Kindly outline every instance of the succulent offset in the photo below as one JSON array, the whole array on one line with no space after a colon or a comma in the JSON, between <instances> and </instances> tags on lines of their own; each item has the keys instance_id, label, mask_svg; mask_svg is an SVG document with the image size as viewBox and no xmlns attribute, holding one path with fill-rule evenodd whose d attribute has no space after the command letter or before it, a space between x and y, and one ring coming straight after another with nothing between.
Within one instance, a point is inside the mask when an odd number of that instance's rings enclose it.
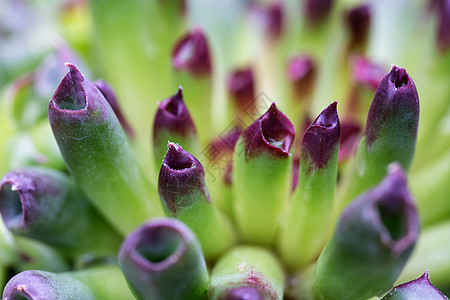
<instances>
[{"instance_id":1,"label":"succulent offset","mask_svg":"<svg viewBox=\"0 0 450 300\"><path fill-rule=\"evenodd\" d=\"M450 290L450 151L450 71L450 0L351 1L347 0L252 1L229 0L137 1L50 1L44 5L8 0L0 5L0 208L0 281L4 299L204 299L230 300L323 299L445 299ZM42 22L36 21L39 15L47 16Z\"/></svg>"}]
</instances>

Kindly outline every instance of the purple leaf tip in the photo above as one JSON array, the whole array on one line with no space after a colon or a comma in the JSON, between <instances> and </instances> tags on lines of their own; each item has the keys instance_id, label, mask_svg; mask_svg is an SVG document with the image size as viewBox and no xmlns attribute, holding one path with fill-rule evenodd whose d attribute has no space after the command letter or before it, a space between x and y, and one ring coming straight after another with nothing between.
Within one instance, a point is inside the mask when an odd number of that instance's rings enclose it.
<instances>
[{"instance_id":1,"label":"purple leaf tip","mask_svg":"<svg viewBox=\"0 0 450 300\"><path fill-rule=\"evenodd\" d=\"M202 165L195 157L186 151L180 146L174 143L169 142L168 146L168 150L161 167L159 175L158 188L159 194L163 202L174 216L179 209L186 208L194 204L199 199L198 195L193 194L200 193L206 201L210 201L210 196L205 184L205 173Z\"/></svg>"},{"instance_id":2,"label":"purple leaf tip","mask_svg":"<svg viewBox=\"0 0 450 300\"><path fill-rule=\"evenodd\" d=\"M401 88L412 84L412 81L407 73L405 69L397 67L398 66L393 66L390 73L389 74L390 80L394 85L396 89L400 89Z\"/></svg>"},{"instance_id":3,"label":"purple leaf tip","mask_svg":"<svg viewBox=\"0 0 450 300\"><path fill-rule=\"evenodd\" d=\"M314 71L315 67L313 59L310 56L304 55L300 56L297 56L291 59L291 60L288 65L287 72L288 78L292 81L296 81L303 80L310 74Z\"/></svg>"},{"instance_id":4,"label":"purple leaf tip","mask_svg":"<svg viewBox=\"0 0 450 300\"><path fill-rule=\"evenodd\" d=\"M39 271L25 271L15 276L9 281L4 290L3 295L4 299L18 300L23 299L56 299L55 291L48 288L52 286L53 282L43 274L40 274Z\"/></svg>"},{"instance_id":5,"label":"purple leaf tip","mask_svg":"<svg viewBox=\"0 0 450 300\"><path fill-rule=\"evenodd\" d=\"M246 159L249 159L255 156L266 153L274 157L282 158L286 158L290 156L289 151L295 136L295 132L294 127L290 120L280 111L276 107L275 103L272 104L265 114L264 114L249 126L243 133L243 138L245 146L245 151Z\"/></svg>"},{"instance_id":6,"label":"purple leaf tip","mask_svg":"<svg viewBox=\"0 0 450 300\"><path fill-rule=\"evenodd\" d=\"M264 300L265 298L257 288L249 286L242 286L244 287L240 287L232 289L226 292L222 295L219 300Z\"/></svg>"},{"instance_id":7,"label":"purple leaf tip","mask_svg":"<svg viewBox=\"0 0 450 300\"><path fill-rule=\"evenodd\" d=\"M440 300L447 300L448 298L441 293L430 281L427 269L424 274L418 278L409 282L404 283L397 286L387 295L383 299L417 299Z\"/></svg>"},{"instance_id":8,"label":"purple leaf tip","mask_svg":"<svg viewBox=\"0 0 450 300\"><path fill-rule=\"evenodd\" d=\"M283 7L281 2L275 1L267 6L263 6L258 4L256 4L252 7L252 11L257 19L258 23L262 25L265 31L270 38L276 39L280 37L282 33L283 29Z\"/></svg>"},{"instance_id":9,"label":"purple leaf tip","mask_svg":"<svg viewBox=\"0 0 450 300\"><path fill-rule=\"evenodd\" d=\"M153 134L155 141L159 140L159 134L165 131L167 131L178 134L184 137L190 134L196 134L195 125L183 99L182 87L180 85L177 94L163 101L158 103L158 109L156 113L154 121Z\"/></svg>"},{"instance_id":10,"label":"purple leaf tip","mask_svg":"<svg viewBox=\"0 0 450 300\"><path fill-rule=\"evenodd\" d=\"M392 131L396 130L395 134L399 136L401 134L403 138L408 137L410 141L415 141L417 133L419 114L419 101L417 91L414 83L405 69L398 67L394 65L389 73L383 78L378 87L369 110L366 126L367 147L370 148L374 141L388 129L391 135Z\"/></svg>"},{"instance_id":11,"label":"purple leaf tip","mask_svg":"<svg viewBox=\"0 0 450 300\"><path fill-rule=\"evenodd\" d=\"M334 1L335 0L305 0L304 2L304 6L305 16L308 21L313 24L320 22L328 16L332 8Z\"/></svg>"},{"instance_id":12,"label":"purple leaf tip","mask_svg":"<svg viewBox=\"0 0 450 300\"><path fill-rule=\"evenodd\" d=\"M287 75L289 79L293 84L294 89L297 95L300 97L306 96L311 94L313 89L316 76L316 68L315 63L312 57L306 55L302 55L293 57L288 64L287 71Z\"/></svg>"},{"instance_id":13,"label":"purple leaf tip","mask_svg":"<svg viewBox=\"0 0 450 300\"><path fill-rule=\"evenodd\" d=\"M450 0L440 0L438 6L439 4L438 17L438 26L437 41L439 49L442 53L446 52L450 47Z\"/></svg>"},{"instance_id":14,"label":"purple leaf tip","mask_svg":"<svg viewBox=\"0 0 450 300\"><path fill-rule=\"evenodd\" d=\"M228 90L239 111L243 111L250 105L255 101L254 78L253 73L251 68L245 68L236 70L231 73L228 79Z\"/></svg>"},{"instance_id":15,"label":"purple leaf tip","mask_svg":"<svg viewBox=\"0 0 450 300\"><path fill-rule=\"evenodd\" d=\"M197 160L195 159L179 145L169 142L168 145L168 150L163 162L164 165L172 170L177 171L185 171L186 169L195 168Z\"/></svg>"},{"instance_id":16,"label":"purple leaf tip","mask_svg":"<svg viewBox=\"0 0 450 300\"><path fill-rule=\"evenodd\" d=\"M374 90L376 90L385 75L385 70L381 66L370 61L363 56L356 55L351 58L350 63L352 67L352 78L355 83L363 84L369 87Z\"/></svg>"},{"instance_id":17,"label":"purple leaf tip","mask_svg":"<svg viewBox=\"0 0 450 300\"><path fill-rule=\"evenodd\" d=\"M176 70L184 70L196 75L202 75L209 74L211 70L210 56L207 41L203 31L197 28L191 32L182 37L175 46L172 53L172 63Z\"/></svg>"},{"instance_id":18,"label":"purple leaf tip","mask_svg":"<svg viewBox=\"0 0 450 300\"><path fill-rule=\"evenodd\" d=\"M314 168L325 168L328 164L331 158L337 149L340 139L340 125L337 110L337 102L334 102L324 109L306 131L302 143L302 157L309 156Z\"/></svg>"},{"instance_id":19,"label":"purple leaf tip","mask_svg":"<svg viewBox=\"0 0 450 300\"><path fill-rule=\"evenodd\" d=\"M70 63L65 63L69 68L69 73L65 76L60 84L57 89L52 99L55 104L62 110L80 110L84 109L87 105L86 100L86 96L85 91L83 87L84 77L75 65Z\"/></svg>"},{"instance_id":20,"label":"purple leaf tip","mask_svg":"<svg viewBox=\"0 0 450 300\"><path fill-rule=\"evenodd\" d=\"M281 3L279 2L274 2L274 3L270 5L267 9L266 14L266 27L268 32L273 38L277 38L281 35L283 28L283 8Z\"/></svg>"},{"instance_id":21,"label":"purple leaf tip","mask_svg":"<svg viewBox=\"0 0 450 300\"><path fill-rule=\"evenodd\" d=\"M107 119L111 108L103 95L95 85L85 78L75 65L71 63L65 63L69 67L69 71L63 79L54 94L49 104L49 117L51 124L58 121L57 119L62 116L73 121L79 120L90 116L94 119L99 121Z\"/></svg>"},{"instance_id":22,"label":"purple leaf tip","mask_svg":"<svg viewBox=\"0 0 450 300\"><path fill-rule=\"evenodd\" d=\"M369 3L365 3L349 10L346 16L346 22L349 29L350 35L350 48L358 47L364 44L367 40L370 23L371 15L371 7Z\"/></svg>"}]
</instances>

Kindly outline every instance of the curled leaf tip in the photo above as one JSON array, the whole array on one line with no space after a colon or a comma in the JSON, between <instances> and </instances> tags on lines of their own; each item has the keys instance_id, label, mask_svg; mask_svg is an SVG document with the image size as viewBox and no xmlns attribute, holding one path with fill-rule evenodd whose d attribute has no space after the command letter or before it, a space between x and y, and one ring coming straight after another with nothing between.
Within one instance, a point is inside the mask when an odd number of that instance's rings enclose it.
<instances>
[{"instance_id":1,"label":"curled leaf tip","mask_svg":"<svg viewBox=\"0 0 450 300\"><path fill-rule=\"evenodd\" d=\"M164 159L160 170L158 184L158 189L160 197L167 209L174 215L181 209L193 205L197 199L206 199L206 201L210 201L209 193L205 184L205 172L203 167L199 161L191 154L186 151L180 146L174 143L169 142L167 154ZM191 196L199 192L202 197L197 197Z\"/></svg>"},{"instance_id":2,"label":"curled leaf tip","mask_svg":"<svg viewBox=\"0 0 450 300\"><path fill-rule=\"evenodd\" d=\"M272 156L280 158L286 158L291 155L289 152L291 146L294 139L295 133L294 127L290 120L276 107L275 103L272 103L269 109L258 119L249 126L243 133L243 137L246 149L246 158L248 159L263 153L267 153Z\"/></svg>"},{"instance_id":3,"label":"curled leaf tip","mask_svg":"<svg viewBox=\"0 0 450 300\"><path fill-rule=\"evenodd\" d=\"M305 79L310 74L314 71L315 67L312 57L305 55L301 55L303 56L297 56L292 58L289 63L288 65L287 72L288 78L292 81L297 81Z\"/></svg>"},{"instance_id":4,"label":"curled leaf tip","mask_svg":"<svg viewBox=\"0 0 450 300\"><path fill-rule=\"evenodd\" d=\"M152 223L142 227L136 232L130 235L123 251L129 250L130 258L141 268L154 271L160 271L165 269L176 262L186 249L186 241L191 238L184 229L180 225L178 221L170 221L163 219L155 219Z\"/></svg>"},{"instance_id":5,"label":"curled leaf tip","mask_svg":"<svg viewBox=\"0 0 450 300\"><path fill-rule=\"evenodd\" d=\"M412 84L412 81L404 68L399 68L398 66L394 65L391 70L389 74L390 80L395 86L396 90Z\"/></svg>"},{"instance_id":6,"label":"curled leaf tip","mask_svg":"<svg viewBox=\"0 0 450 300\"><path fill-rule=\"evenodd\" d=\"M63 79L57 89L52 99L53 103L56 104L56 108L63 110L73 110L75 111L84 109L87 105L86 100L86 94L83 85L85 78L74 64L70 63L65 64L69 67L69 71Z\"/></svg>"},{"instance_id":7,"label":"curled leaf tip","mask_svg":"<svg viewBox=\"0 0 450 300\"><path fill-rule=\"evenodd\" d=\"M410 149L410 157L414 152L415 142L417 134L419 114L419 100L416 88L414 83L406 70L394 65L389 73L383 78L378 87L369 110L366 126L367 147L370 149L373 143L381 136L391 137L395 135L402 138L404 144L409 143L403 148ZM395 138L388 147L401 147L394 142L399 142L399 138ZM396 157L400 161L406 158ZM402 167L407 167L405 163Z\"/></svg>"},{"instance_id":8,"label":"curled leaf tip","mask_svg":"<svg viewBox=\"0 0 450 300\"><path fill-rule=\"evenodd\" d=\"M195 167L195 162L192 155L185 151L182 147L175 143L169 142L168 145L168 150L163 162L163 164L172 170L179 171Z\"/></svg>"},{"instance_id":9,"label":"curled leaf tip","mask_svg":"<svg viewBox=\"0 0 450 300\"><path fill-rule=\"evenodd\" d=\"M349 10L346 15L346 21L350 35L350 45L350 49L361 46L366 42L368 35L371 18L371 7L369 3L364 3Z\"/></svg>"},{"instance_id":10,"label":"curled leaf tip","mask_svg":"<svg viewBox=\"0 0 450 300\"><path fill-rule=\"evenodd\" d=\"M283 31L283 17L284 19L283 11L283 7L281 1L275 1L269 5L264 7L259 5L255 5L252 7L255 14L259 21L261 21L265 31L270 38L276 39L280 37Z\"/></svg>"},{"instance_id":11,"label":"curled leaf tip","mask_svg":"<svg viewBox=\"0 0 450 300\"><path fill-rule=\"evenodd\" d=\"M175 46L172 53L172 63L175 69L187 71L195 75L200 75L209 74L211 71L210 55L207 40L202 30L196 27L192 32L188 33L179 40Z\"/></svg>"},{"instance_id":12,"label":"curled leaf tip","mask_svg":"<svg viewBox=\"0 0 450 300\"><path fill-rule=\"evenodd\" d=\"M192 134L196 135L195 125L186 105L183 98L183 90L181 86L179 86L177 93L171 97L158 103L158 109L156 113L154 121L153 134L154 141L159 143L160 136L163 136L164 132L168 132L180 135L180 136L185 137Z\"/></svg>"},{"instance_id":13,"label":"curled leaf tip","mask_svg":"<svg viewBox=\"0 0 450 300\"><path fill-rule=\"evenodd\" d=\"M239 111L243 111L247 109L255 100L255 96L254 77L252 69L249 67L242 69L238 69L234 71L229 75L227 87L228 87L228 91L235 105Z\"/></svg>"},{"instance_id":14,"label":"curled leaf tip","mask_svg":"<svg viewBox=\"0 0 450 300\"><path fill-rule=\"evenodd\" d=\"M182 88L183 87L179 86L177 93L173 96L163 101L158 103L158 108L174 116L184 117L183 116L186 111L184 101Z\"/></svg>"},{"instance_id":15,"label":"curled leaf tip","mask_svg":"<svg viewBox=\"0 0 450 300\"><path fill-rule=\"evenodd\" d=\"M293 88L296 94L300 98L311 95L313 91L314 85L316 78L316 69L315 62L313 58L307 55L299 55L292 58L289 62L287 68L287 77L292 83Z\"/></svg>"},{"instance_id":16,"label":"curled leaf tip","mask_svg":"<svg viewBox=\"0 0 450 300\"><path fill-rule=\"evenodd\" d=\"M417 299L440 300L447 300L448 298L441 293L431 282L429 278L428 269L420 277L411 281L401 284L397 286L390 292L386 296L381 299L384 300L402 300Z\"/></svg>"},{"instance_id":17,"label":"curled leaf tip","mask_svg":"<svg viewBox=\"0 0 450 300\"><path fill-rule=\"evenodd\" d=\"M336 151L339 144L340 136L340 125L337 110L337 102L335 101L322 111L319 115L306 131L302 143L302 156L307 155L309 156L315 168L323 168L327 166L330 159Z\"/></svg>"},{"instance_id":18,"label":"curled leaf tip","mask_svg":"<svg viewBox=\"0 0 450 300\"><path fill-rule=\"evenodd\" d=\"M450 47L450 1L446 0L439 0L438 3L438 24L437 41L438 47L441 53L445 53Z\"/></svg>"},{"instance_id":19,"label":"curled leaf tip","mask_svg":"<svg viewBox=\"0 0 450 300\"><path fill-rule=\"evenodd\" d=\"M15 182L15 178L4 178L1 183L0 190L0 211L4 222L8 229L12 231L19 230L26 226L26 220L30 219L25 217L28 216L28 211L24 206L23 199L29 199L23 195L27 193L27 186L22 191L22 187Z\"/></svg>"},{"instance_id":20,"label":"curled leaf tip","mask_svg":"<svg viewBox=\"0 0 450 300\"><path fill-rule=\"evenodd\" d=\"M315 24L320 22L324 20L329 14L332 9L333 4L335 0L305 0L304 3L304 11L306 19L312 24Z\"/></svg>"},{"instance_id":21,"label":"curled leaf tip","mask_svg":"<svg viewBox=\"0 0 450 300\"><path fill-rule=\"evenodd\" d=\"M133 292L140 299L149 299L155 297L159 299L206 299L208 276L206 266L199 243L192 231L183 223L175 219L163 218L155 218L145 223L127 236L119 252L119 265Z\"/></svg>"}]
</instances>

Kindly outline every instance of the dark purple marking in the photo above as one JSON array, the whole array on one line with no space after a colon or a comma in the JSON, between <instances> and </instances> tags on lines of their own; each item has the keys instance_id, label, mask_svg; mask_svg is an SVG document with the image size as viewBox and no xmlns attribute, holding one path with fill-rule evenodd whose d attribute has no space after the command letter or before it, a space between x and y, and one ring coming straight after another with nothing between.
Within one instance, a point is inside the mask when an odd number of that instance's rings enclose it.
<instances>
[{"instance_id":1,"label":"dark purple marking","mask_svg":"<svg viewBox=\"0 0 450 300\"><path fill-rule=\"evenodd\" d=\"M182 71L186 71L196 76L210 75L211 71L211 66L209 48L206 38L202 30L197 28L191 32L182 37L176 44L172 52L172 63L175 69Z\"/></svg>"},{"instance_id":2,"label":"dark purple marking","mask_svg":"<svg viewBox=\"0 0 450 300\"><path fill-rule=\"evenodd\" d=\"M242 134L245 148L245 156L246 160L259 156L264 153L266 153L275 158L287 159L290 155L289 151L295 136L295 130L293 125L289 119L280 111L279 112L274 102L265 114L264 114L249 126Z\"/></svg>"},{"instance_id":3,"label":"dark purple marking","mask_svg":"<svg viewBox=\"0 0 450 300\"><path fill-rule=\"evenodd\" d=\"M158 186L159 195L164 202L171 213L176 214L178 210L188 207L193 204L198 200L197 192L204 197L200 200L210 201L210 196L205 184L205 174L204 169L200 162L192 155L186 151L180 146L173 143L169 143L167 153L163 161L159 175ZM196 197L191 197L192 195Z\"/></svg>"},{"instance_id":4,"label":"dark purple marking","mask_svg":"<svg viewBox=\"0 0 450 300\"><path fill-rule=\"evenodd\" d=\"M161 134L165 131L179 135L182 137L187 137L191 135L196 135L196 129L193 120L183 99L182 88L179 87L177 94L163 101L158 103L158 109L155 116L153 130L153 138L155 143L159 142L160 132Z\"/></svg>"},{"instance_id":5,"label":"dark purple marking","mask_svg":"<svg viewBox=\"0 0 450 300\"><path fill-rule=\"evenodd\" d=\"M413 116L404 121L409 122L408 127L408 132L404 133L413 136L417 135L419 112L419 101L417 91L414 83L405 69L393 66L389 74L385 76L379 85L369 110L366 126L366 131L367 147L370 148L373 143L378 137L384 126L389 119L397 118L402 115L406 115Z\"/></svg>"},{"instance_id":6,"label":"dark purple marking","mask_svg":"<svg viewBox=\"0 0 450 300\"><path fill-rule=\"evenodd\" d=\"M310 159L313 168L319 169L326 168L331 158L336 151L340 140L340 125L337 110L337 102L334 102L322 111L306 131L303 139L301 151L301 161L307 161Z\"/></svg>"}]
</instances>

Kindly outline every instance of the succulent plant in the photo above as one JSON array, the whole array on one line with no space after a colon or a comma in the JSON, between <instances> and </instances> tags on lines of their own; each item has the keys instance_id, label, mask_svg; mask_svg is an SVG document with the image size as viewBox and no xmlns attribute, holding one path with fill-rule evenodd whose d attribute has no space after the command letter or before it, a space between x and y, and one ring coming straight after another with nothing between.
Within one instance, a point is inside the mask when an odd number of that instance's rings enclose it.
<instances>
[{"instance_id":1,"label":"succulent plant","mask_svg":"<svg viewBox=\"0 0 450 300\"><path fill-rule=\"evenodd\" d=\"M250 1L230 0L142 1L66 0L41 3L7 0L0 3L0 176L0 282L4 299L215 299L219 300L344 299L445 299L450 290L450 206L448 202L450 173L450 101L450 2L446 0L349 1L345 0Z\"/></svg>"}]
</instances>

